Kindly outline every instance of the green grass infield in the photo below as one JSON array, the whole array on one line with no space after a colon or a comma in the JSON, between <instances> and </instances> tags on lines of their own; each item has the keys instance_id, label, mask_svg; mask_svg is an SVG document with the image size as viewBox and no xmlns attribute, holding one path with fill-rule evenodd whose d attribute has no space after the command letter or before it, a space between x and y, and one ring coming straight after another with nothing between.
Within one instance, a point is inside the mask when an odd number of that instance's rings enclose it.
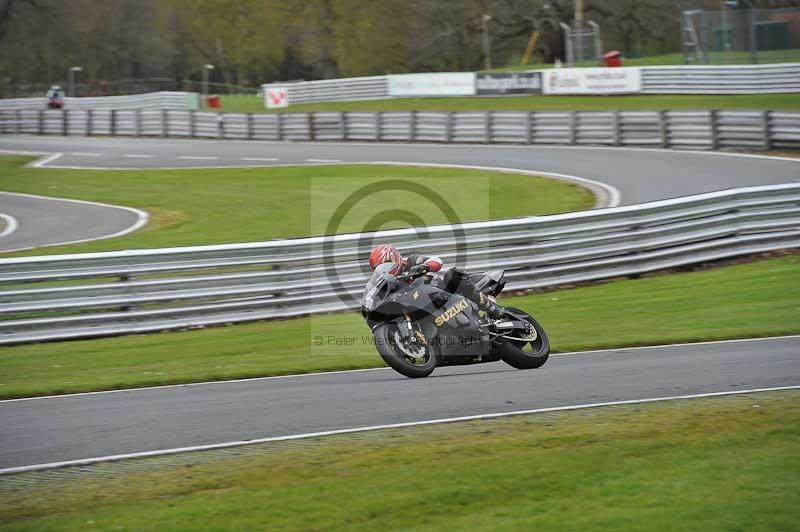
<instances>
[{"instance_id":1,"label":"green grass infield","mask_svg":"<svg viewBox=\"0 0 800 532\"><path fill-rule=\"evenodd\" d=\"M31 157L0 156L0 190L95 201L143 209L150 214L150 221L143 229L123 237L65 246L47 247L21 253L25 255L101 251L260 241L325 234L338 206L349 196L366 185L401 181L421 186L444 198L459 221L479 221L584 210L593 206L595 199L590 191L572 183L528 175L432 167L356 165L305 166L124 171L51 169L22 167ZM385 224L372 216L385 211L387 205L412 205L419 225L446 223L450 220L434 202L414 191L382 190L357 203L340 221L337 233L358 232L382 228L386 229L412 225L392 220ZM373 226L364 223L375 219Z\"/></svg>"},{"instance_id":2,"label":"green grass infield","mask_svg":"<svg viewBox=\"0 0 800 532\"><path fill-rule=\"evenodd\" d=\"M626 95L604 96L574 96L540 95L505 97L404 98L346 102L334 102L299 104L277 110L267 110L262 99L254 95L233 95L221 96L222 106L218 111L227 112L261 113L266 112L337 112L352 111L356 112L399 111L508 111L627 110L690 110L701 109L800 110L800 94L754 94L750 95Z\"/></svg>"}]
</instances>

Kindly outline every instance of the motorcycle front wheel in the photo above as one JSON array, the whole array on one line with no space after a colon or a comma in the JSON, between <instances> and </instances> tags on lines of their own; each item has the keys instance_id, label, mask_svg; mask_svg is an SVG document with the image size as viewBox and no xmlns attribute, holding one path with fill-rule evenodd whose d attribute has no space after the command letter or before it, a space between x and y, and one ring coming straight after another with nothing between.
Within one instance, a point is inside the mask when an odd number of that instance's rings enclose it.
<instances>
[{"instance_id":1,"label":"motorcycle front wheel","mask_svg":"<svg viewBox=\"0 0 800 532\"><path fill-rule=\"evenodd\" d=\"M382 359L397 372L409 378L421 378L429 376L436 367L436 357L420 332L411 339L404 339L400 332L398 324L392 323L384 323L377 326L373 331L376 347Z\"/></svg>"},{"instance_id":2,"label":"motorcycle front wheel","mask_svg":"<svg viewBox=\"0 0 800 532\"><path fill-rule=\"evenodd\" d=\"M493 349L504 362L517 369L534 369L539 368L547 362L550 352L550 343L544 328L536 319L519 309L507 308L509 310L526 315L526 320L531 326L532 331L526 340L517 340L505 339ZM516 330L512 334L516 335L521 332Z\"/></svg>"}]
</instances>

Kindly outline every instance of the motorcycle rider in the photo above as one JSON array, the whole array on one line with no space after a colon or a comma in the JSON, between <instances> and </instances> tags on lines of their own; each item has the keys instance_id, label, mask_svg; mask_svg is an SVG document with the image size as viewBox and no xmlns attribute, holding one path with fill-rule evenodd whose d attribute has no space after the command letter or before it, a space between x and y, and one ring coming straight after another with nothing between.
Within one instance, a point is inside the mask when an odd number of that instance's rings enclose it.
<instances>
[{"instance_id":1,"label":"motorcycle rider","mask_svg":"<svg viewBox=\"0 0 800 532\"><path fill-rule=\"evenodd\" d=\"M421 275L430 272L439 272L443 266L443 262L440 258L433 256L427 256L414 253L404 257L393 244L384 244L373 247L369 259L370 268L374 270L379 265L385 263L391 263L395 265L388 273L395 275L408 272ZM504 314L503 308L496 304L494 300L477 289L467 273L458 268L453 267L446 272L443 279L444 283L444 289L449 292L460 294L473 302L490 317L494 319L501 319Z\"/></svg>"}]
</instances>

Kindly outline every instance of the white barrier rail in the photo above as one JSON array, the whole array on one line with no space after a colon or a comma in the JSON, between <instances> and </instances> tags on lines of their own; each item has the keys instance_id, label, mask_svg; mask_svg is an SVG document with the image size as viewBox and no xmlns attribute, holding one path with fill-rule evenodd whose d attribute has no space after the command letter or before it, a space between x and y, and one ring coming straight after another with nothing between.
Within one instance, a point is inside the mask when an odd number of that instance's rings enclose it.
<instances>
[{"instance_id":1,"label":"white barrier rail","mask_svg":"<svg viewBox=\"0 0 800 532\"><path fill-rule=\"evenodd\" d=\"M0 134L148 136L235 139L314 141L398 141L409 142L550 144L632 146L692 149L740 149L759 150L800 148L800 112L730 110L678 111L590 111L544 112L507 111L499 112L346 112L253 114L160 110L45 110L0 111Z\"/></svg>"},{"instance_id":2,"label":"white barrier rail","mask_svg":"<svg viewBox=\"0 0 800 532\"><path fill-rule=\"evenodd\" d=\"M373 243L396 242L402 249L437 253L448 263L476 271L505 268L510 291L607 278L637 275L666 268L777 249L800 247L800 183L729 190L632 206L575 213L448 226L384 231L368 235L355 234L242 244L0 259L0 345L115 335L296 316L356 308L368 273L365 260Z\"/></svg>"},{"instance_id":3,"label":"white barrier rail","mask_svg":"<svg viewBox=\"0 0 800 532\"><path fill-rule=\"evenodd\" d=\"M117 110L136 109L178 109L195 110L199 108L199 94L186 92L161 91L163 92L117 96L91 97L64 97L65 108L69 110L92 110L113 109ZM22 98L0 99L0 110L42 110L47 108L47 97L39 98Z\"/></svg>"},{"instance_id":4,"label":"white barrier rail","mask_svg":"<svg viewBox=\"0 0 800 532\"><path fill-rule=\"evenodd\" d=\"M800 92L800 63L784 64L703 66L664 66L632 67L641 71L641 94L735 94L790 93ZM389 76L279 83L264 85L265 89L276 85L287 89L290 103L302 103L380 99L393 97L389 85ZM531 72L554 72L554 70L532 70ZM564 69L564 72L586 70L582 69ZM542 88L546 94L549 88L546 82ZM432 80L438 75L433 73L428 75ZM616 72L615 68L606 70L611 73ZM395 80L405 75L394 75Z\"/></svg>"}]
</instances>

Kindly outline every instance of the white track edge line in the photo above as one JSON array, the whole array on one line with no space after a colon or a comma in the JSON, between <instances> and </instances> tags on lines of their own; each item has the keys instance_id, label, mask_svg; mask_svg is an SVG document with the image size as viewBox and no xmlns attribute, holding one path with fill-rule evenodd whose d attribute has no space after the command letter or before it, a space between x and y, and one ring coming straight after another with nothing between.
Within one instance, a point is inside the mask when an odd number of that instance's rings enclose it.
<instances>
[{"instance_id":1,"label":"white track edge line","mask_svg":"<svg viewBox=\"0 0 800 532\"><path fill-rule=\"evenodd\" d=\"M19 224L16 219L12 216L4 213L0 213L0 217L5 221L6 225L0 233L0 239L13 233L17 230Z\"/></svg>"},{"instance_id":2,"label":"white track edge line","mask_svg":"<svg viewBox=\"0 0 800 532\"><path fill-rule=\"evenodd\" d=\"M274 442L297 440L353 433L357 433L391 429L500 418L514 416L579 410L602 407L652 403L679 400L685 400L800 389L800 385L786 386L694 394L594 403L472 415L457 417L358 427L317 432L219 443L123 454L22 466L0 469L0 475L4 475L73 466L85 466L97 463L175 454L187 452L212 450Z\"/></svg>"},{"instance_id":3,"label":"white track edge line","mask_svg":"<svg viewBox=\"0 0 800 532\"><path fill-rule=\"evenodd\" d=\"M317 377L321 376L379 371L389 371L390 367L378 367L347 370L324 371L305 373L223 380L194 382L177 384L170 384L140 387L75 393L17 398L0 400L0 404L4 403L50 399L60 399L76 397L131 392L148 391L175 388L221 385L295 378ZM780 336L709 341L689 343L667 344L647 346L614 348L561 353L551 353L551 357L624 352L667 348L736 343L769 341L800 338L800 335Z\"/></svg>"}]
</instances>

